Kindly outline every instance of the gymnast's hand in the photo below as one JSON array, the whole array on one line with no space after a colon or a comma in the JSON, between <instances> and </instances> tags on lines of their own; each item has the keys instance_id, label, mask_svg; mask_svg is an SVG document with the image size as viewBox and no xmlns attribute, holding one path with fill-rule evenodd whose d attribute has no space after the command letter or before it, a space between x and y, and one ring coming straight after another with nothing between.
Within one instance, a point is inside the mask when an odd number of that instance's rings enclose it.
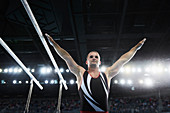
<instances>
[{"instance_id":1,"label":"gymnast's hand","mask_svg":"<svg viewBox=\"0 0 170 113\"><path fill-rule=\"evenodd\" d=\"M53 46L55 42L51 36L46 33L45 34L45 35L47 38L50 44Z\"/></svg>"},{"instance_id":2,"label":"gymnast's hand","mask_svg":"<svg viewBox=\"0 0 170 113\"><path fill-rule=\"evenodd\" d=\"M146 38L145 38L139 42L136 46L137 46L137 50L139 50L143 45L146 40Z\"/></svg>"}]
</instances>

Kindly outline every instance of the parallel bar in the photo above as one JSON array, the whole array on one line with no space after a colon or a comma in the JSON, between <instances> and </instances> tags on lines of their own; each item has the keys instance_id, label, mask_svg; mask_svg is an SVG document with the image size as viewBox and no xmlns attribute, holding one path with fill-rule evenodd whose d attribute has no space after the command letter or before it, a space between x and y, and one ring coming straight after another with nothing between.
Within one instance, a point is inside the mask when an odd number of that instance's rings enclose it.
<instances>
[{"instance_id":1,"label":"parallel bar","mask_svg":"<svg viewBox=\"0 0 170 113\"><path fill-rule=\"evenodd\" d=\"M60 72L56 62L54 59L54 58L50 50L44 37L36 20L32 12L30 7L29 6L28 2L25 0L21 0L22 3L27 13L30 18L30 19L32 22L41 40L50 58L54 66L58 73L59 77L63 84L66 90L68 89L68 88L65 82L64 81L63 77Z\"/></svg>"},{"instance_id":2,"label":"parallel bar","mask_svg":"<svg viewBox=\"0 0 170 113\"><path fill-rule=\"evenodd\" d=\"M58 98L58 102L57 109L58 113L61 113L61 109L60 111L61 105L62 93L62 83L60 83L59 94Z\"/></svg>"},{"instance_id":3,"label":"parallel bar","mask_svg":"<svg viewBox=\"0 0 170 113\"><path fill-rule=\"evenodd\" d=\"M33 87L33 80L31 80L30 83L30 87L29 91L26 105L24 113L29 113L29 107L32 93Z\"/></svg>"},{"instance_id":4,"label":"parallel bar","mask_svg":"<svg viewBox=\"0 0 170 113\"><path fill-rule=\"evenodd\" d=\"M32 74L32 72L31 74L29 70L28 72L28 69L26 67L19 59L14 53L2 39L0 37L0 43L6 50L14 59L23 69L29 76L38 86L42 91L43 88L39 82L37 80Z\"/></svg>"}]
</instances>

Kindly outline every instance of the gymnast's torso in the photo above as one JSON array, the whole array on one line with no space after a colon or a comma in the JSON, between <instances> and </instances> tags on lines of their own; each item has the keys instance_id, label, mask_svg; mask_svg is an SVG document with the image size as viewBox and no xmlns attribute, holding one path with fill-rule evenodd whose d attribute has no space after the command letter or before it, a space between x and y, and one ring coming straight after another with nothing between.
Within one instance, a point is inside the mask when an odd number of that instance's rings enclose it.
<instances>
[{"instance_id":1,"label":"gymnast's torso","mask_svg":"<svg viewBox=\"0 0 170 113\"><path fill-rule=\"evenodd\" d=\"M84 111L99 112L104 112L104 113L108 111L108 95L109 91L107 79L105 74L100 72L98 76L99 77L94 78L87 72L89 71L85 71L83 77L82 76L82 81L79 89L80 101L81 105L80 107L80 111Z\"/></svg>"}]
</instances>

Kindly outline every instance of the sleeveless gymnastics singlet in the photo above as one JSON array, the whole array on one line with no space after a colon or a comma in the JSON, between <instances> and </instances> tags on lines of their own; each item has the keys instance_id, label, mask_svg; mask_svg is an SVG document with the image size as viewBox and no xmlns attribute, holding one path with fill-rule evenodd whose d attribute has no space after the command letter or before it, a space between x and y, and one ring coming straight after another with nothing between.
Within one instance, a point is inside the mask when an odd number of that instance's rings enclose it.
<instances>
[{"instance_id":1,"label":"sleeveless gymnastics singlet","mask_svg":"<svg viewBox=\"0 0 170 113\"><path fill-rule=\"evenodd\" d=\"M79 90L80 100L81 105L80 106L80 112L83 113L91 113L95 112L104 113L108 113L108 95L109 91L108 86L106 75L103 73L99 73L99 76L97 78L93 78L88 72L89 71L85 71L83 76L81 85Z\"/></svg>"}]
</instances>

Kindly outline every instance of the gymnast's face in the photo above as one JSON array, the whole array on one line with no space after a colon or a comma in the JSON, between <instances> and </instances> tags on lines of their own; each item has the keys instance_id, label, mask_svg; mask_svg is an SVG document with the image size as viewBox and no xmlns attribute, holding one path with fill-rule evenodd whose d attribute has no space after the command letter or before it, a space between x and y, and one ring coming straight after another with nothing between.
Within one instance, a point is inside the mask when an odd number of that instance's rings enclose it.
<instances>
[{"instance_id":1,"label":"gymnast's face","mask_svg":"<svg viewBox=\"0 0 170 113\"><path fill-rule=\"evenodd\" d=\"M93 51L88 54L86 64L89 65L87 66L92 68L99 67L100 63L101 65L100 57L99 53L95 51Z\"/></svg>"}]
</instances>

